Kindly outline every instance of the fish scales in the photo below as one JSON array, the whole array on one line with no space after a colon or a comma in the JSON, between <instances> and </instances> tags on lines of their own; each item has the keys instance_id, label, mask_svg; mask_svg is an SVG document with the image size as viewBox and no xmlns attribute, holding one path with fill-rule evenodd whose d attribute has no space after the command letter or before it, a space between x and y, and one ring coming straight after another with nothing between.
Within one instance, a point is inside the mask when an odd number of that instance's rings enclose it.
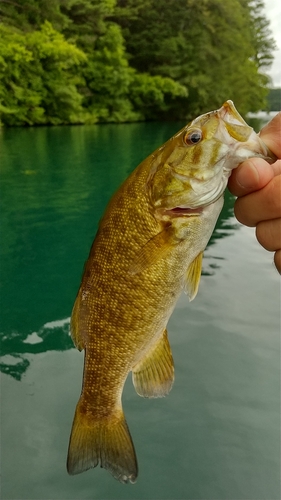
<instances>
[{"instance_id":1,"label":"fish scales","mask_svg":"<svg viewBox=\"0 0 281 500\"><path fill-rule=\"evenodd\" d=\"M138 394L145 397L163 397L170 391L174 380L174 363L167 335L166 326L181 292L185 290L191 300L196 296L200 280L202 256L223 205L223 195L231 170L249 156L261 156L272 162L275 158L253 131L240 116L231 101L227 101L219 110L198 117L142 162L123 184L111 200L102 219L87 262L73 310L71 321L72 338L77 348L85 351L85 358L82 391L77 405L70 439L67 465L69 474L76 474L100 464L122 483L135 482L138 474L136 454L123 411L121 399L123 387L129 372L133 373L133 383Z\"/></svg>"}]
</instances>

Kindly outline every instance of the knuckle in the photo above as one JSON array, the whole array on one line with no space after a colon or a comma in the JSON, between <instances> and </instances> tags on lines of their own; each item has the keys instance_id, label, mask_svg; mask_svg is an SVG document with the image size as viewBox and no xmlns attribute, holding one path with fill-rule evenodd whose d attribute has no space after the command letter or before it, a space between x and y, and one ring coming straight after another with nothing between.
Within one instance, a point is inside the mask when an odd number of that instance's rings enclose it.
<instances>
[{"instance_id":1,"label":"knuckle","mask_svg":"<svg viewBox=\"0 0 281 500\"><path fill-rule=\"evenodd\" d=\"M256 229L256 237L259 242L266 250L271 251L275 251L281 248L281 219L273 219L275 220L262 221L257 224Z\"/></svg>"},{"instance_id":2,"label":"knuckle","mask_svg":"<svg viewBox=\"0 0 281 500\"><path fill-rule=\"evenodd\" d=\"M266 223L262 221L263 222L259 222L256 227L256 237L258 241L265 249L270 251L271 250L271 246L269 244L269 239L270 233L269 235L268 223Z\"/></svg>"},{"instance_id":3,"label":"knuckle","mask_svg":"<svg viewBox=\"0 0 281 500\"><path fill-rule=\"evenodd\" d=\"M235 203L234 206L234 212L235 216L239 222L249 227L253 227L256 225L254 219L253 221L253 216L251 208L248 205L248 196L246 197L238 198Z\"/></svg>"}]
</instances>

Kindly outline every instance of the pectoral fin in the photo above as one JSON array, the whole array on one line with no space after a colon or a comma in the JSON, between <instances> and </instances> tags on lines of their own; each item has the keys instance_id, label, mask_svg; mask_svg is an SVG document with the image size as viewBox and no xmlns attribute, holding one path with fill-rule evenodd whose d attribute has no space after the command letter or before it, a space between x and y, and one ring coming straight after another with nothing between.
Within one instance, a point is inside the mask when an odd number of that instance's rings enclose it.
<instances>
[{"instance_id":1,"label":"pectoral fin","mask_svg":"<svg viewBox=\"0 0 281 500\"><path fill-rule=\"evenodd\" d=\"M174 231L172 226L169 226L148 241L140 250L137 254L133 263L129 268L129 274L137 274L145 270L167 255L171 249L171 246L178 242L178 240L175 241Z\"/></svg>"},{"instance_id":2,"label":"pectoral fin","mask_svg":"<svg viewBox=\"0 0 281 500\"><path fill-rule=\"evenodd\" d=\"M172 387L174 379L174 366L171 349L169 343L166 329L157 343L140 362L133 367L133 383L137 393L141 396L151 398L163 397L167 395Z\"/></svg>"},{"instance_id":3,"label":"pectoral fin","mask_svg":"<svg viewBox=\"0 0 281 500\"><path fill-rule=\"evenodd\" d=\"M188 295L189 301L193 300L197 294L199 286L201 274L202 266L203 252L200 252L197 257L196 257L188 268L185 277L184 286L184 290L187 295Z\"/></svg>"}]
</instances>

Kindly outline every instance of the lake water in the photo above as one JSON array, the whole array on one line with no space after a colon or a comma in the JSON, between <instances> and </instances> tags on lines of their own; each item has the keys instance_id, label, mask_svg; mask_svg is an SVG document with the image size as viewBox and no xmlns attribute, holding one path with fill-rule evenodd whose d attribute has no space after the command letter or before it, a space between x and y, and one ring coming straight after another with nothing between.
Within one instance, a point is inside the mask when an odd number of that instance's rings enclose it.
<instances>
[{"instance_id":1,"label":"lake water","mask_svg":"<svg viewBox=\"0 0 281 500\"><path fill-rule=\"evenodd\" d=\"M233 216L233 197L228 194L219 222L205 254L202 279L198 295L191 304L183 294L169 323L169 334L175 362L176 380L170 395L165 399L147 400L136 396L129 376L123 396L124 409L138 455L139 477L136 485L121 485L100 467L72 478L67 475L65 465L70 430L75 406L80 392L84 356L74 349L68 331L71 310L80 281L82 269L106 203L122 181L137 164L178 129L182 124L135 124L1 130L0 139L1 185L1 396L2 500L17 500L276 500L280 499L280 299L279 276L273 265L273 257L256 243L253 229L242 227Z\"/></svg>"}]
</instances>

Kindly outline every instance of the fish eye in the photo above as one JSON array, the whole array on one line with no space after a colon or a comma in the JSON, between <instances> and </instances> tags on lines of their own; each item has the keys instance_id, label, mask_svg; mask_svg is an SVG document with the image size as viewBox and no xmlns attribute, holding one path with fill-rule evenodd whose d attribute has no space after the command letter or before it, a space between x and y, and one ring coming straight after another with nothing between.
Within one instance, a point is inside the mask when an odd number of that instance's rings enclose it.
<instances>
[{"instance_id":1,"label":"fish eye","mask_svg":"<svg viewBox=\"0 0 281 500\"><path fill-rule=\"evenodd\" d=\"M198 129L199 130L194 130L190 132L187 133L184 138L184 142L188 145L195 145L201 141L203 136L202 131Z\"/></svg>"}]
</instances>

